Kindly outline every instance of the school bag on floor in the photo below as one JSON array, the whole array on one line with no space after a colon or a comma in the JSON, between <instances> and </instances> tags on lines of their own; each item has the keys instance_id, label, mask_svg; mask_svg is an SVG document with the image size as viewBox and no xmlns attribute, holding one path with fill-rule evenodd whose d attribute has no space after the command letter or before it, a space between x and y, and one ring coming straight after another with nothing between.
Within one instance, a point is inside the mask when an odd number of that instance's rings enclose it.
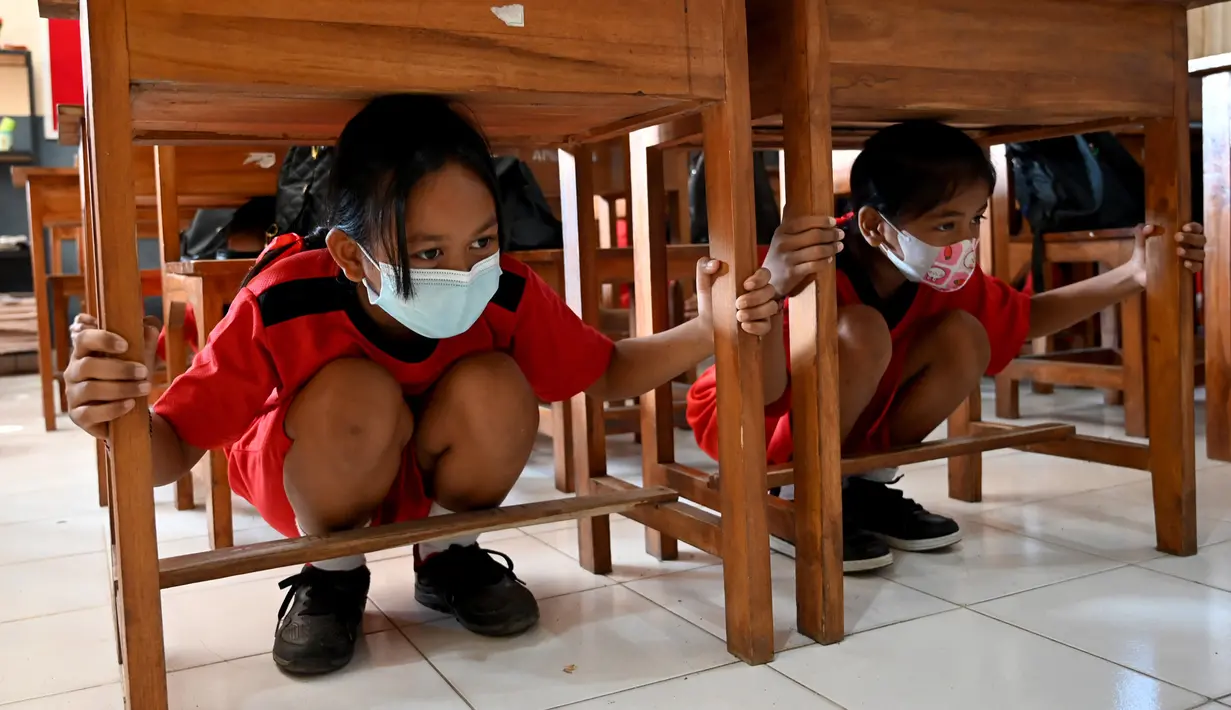
<instances>
[{"instance_id":1,"label":"school bag on floor","mask_svg":"<svg viewBox=\"0 0 1231 710\"><path fill-rule=\"evenodd\" d=\"M1033 233L1031 272L1033 286L1036 292L1042 290L1045 249L1044 236L1053 233L1134 227L1144 219L1144 171L1129 152L1111 133L1101 132L1023 143L1009 144L1006 149L1015 181L1015 196Z\"/></svg>"},{"instance_id":2,"label":"school bag on floor","mask_svg":"<svg viewBox=\"0 0 1231 710\"><path fill-rule=\"evenodd\" d=\"M199 209L189 227L180 235L181 258L190 260L205 259L228 259L255 258L256 254L236 251L229 247L229 238L236 233L264 233L273 220L275 212L275 198L271 196L254 197L238 209Z\"/></svg>"}]
</instances>

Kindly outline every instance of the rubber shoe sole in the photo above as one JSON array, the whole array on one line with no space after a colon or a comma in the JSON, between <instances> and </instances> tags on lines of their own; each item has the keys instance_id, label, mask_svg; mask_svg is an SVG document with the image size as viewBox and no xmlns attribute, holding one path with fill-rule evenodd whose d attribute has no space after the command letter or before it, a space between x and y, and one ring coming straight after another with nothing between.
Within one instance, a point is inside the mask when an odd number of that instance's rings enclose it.
<instances>
[{"instance_id":1,"label":"rubber shoe sole","mask_svg":"<svg viewBox=\"0 0 1231 710\"><path fill-rule=\"evenodd\" d=\"M539 621L540 616L537 606L532 614L488 622L464 618L458 614L452 606L434 594L417 588L415 592L415 600L420 604L435 611L453 616L462 627L476 634L491 637L502 637L515 636L523 633L534 627Z\"/></svg>"},{"instance_id":2,"label":"rubber shoe sole","mask_svg":"<svg viewBox=\"0 0 1231 710\"><path fill-rule=\"evenodd\" d=\"M951 546L961 541L963 537L962 530L944 536L933 538L914 540L901 539L878 533L871 533L892 548L909 552L922 552L940 550Z\"/></svg>"},{"instance_id":3,"label":"rubber shoe sole","mask_svg":"<svg viewBox=\"0 0 1231 710\"><path fill-rule=\"evenodd\" d=\"M890 566L895 561L891 551L880 556L854 560L843 560L843 574L868 572ZM771 549L795 560L796 554L794 545L786 540L771 536L770 541Z\"/></svg>"}]
</instances>

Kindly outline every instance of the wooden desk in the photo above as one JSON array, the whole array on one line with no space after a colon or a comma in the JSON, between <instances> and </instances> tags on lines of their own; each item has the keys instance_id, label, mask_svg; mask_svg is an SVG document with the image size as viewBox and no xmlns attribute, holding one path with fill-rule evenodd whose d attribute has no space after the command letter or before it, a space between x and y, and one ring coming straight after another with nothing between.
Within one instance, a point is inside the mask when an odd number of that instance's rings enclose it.
<instances>
[{"instance_id":1,"label":"wooden desk","mask_svg":"<svg viewBox=\"0 0 1231 710\"><path fill-rule=\"evenodd\" d=\"M1173 234L1188 219L1188 83L1185 8L1203 4L1172 1L1041 0L1027 5L986 0L889 0L873 4L857 0L770 0L748 4L750 92L755 144L785 144L787 201L804 214L832 213L832 148L856 148L877 128L909 118L939 119L963 127L985 145L1066 135L1136 123L1144 128L1147 219ZM1168 241L1160 239L1150 245L1149 285L1144 299L1150 331L1146 346L1149 447L1073 435L1072 426L1056 425L1029 431L983 424L977 393L949 421L950 440L864 458L842 459L838 430L835 274L831 265L792 303L791 354L794 438L800 442L792 470L776 470L764 478L763 442L753 433L762 411L758 388L743 384L744 373L719 371L719 385L741 393L719 401L720 428L743 432L723 445L746 450L739 485L761 489L795 480L796 503L768 500L770 530L797 543L797 628L824 644L843 638L841 476L869 468L949 457L950 496L971 502L981 499L981 451L1011 446L1151 471L1159 548L1172 554L1196 553L1192 281ZM648 190L635 191L633 213L639 259L638 288L656 294L662 278L662 207L654 203L663 149L697 140L701 124L693 117L634 134L633 173L643 173ZM646 484L663 482L709 507L715 506L715 483L731 484L725 467L720 478L673 463L660 392L643 399L643 440L656 442L645 450ZM648 321L662 328L662 304L647 305ZM655 550L675 543L660 537L648 542Z\"/></svg>"},{"instance_id":2,"label":"wooden desk","mask_svg":"<svg viewBox=\"0 0 1231 710\"><path fill-rule=\"evenodd\" d=\"M118 283L136 273L135 252L114 240L134 222L130 143L283 141L301 144L328 144L367 98L386 92L411 90L463 97L496 146L568 145L560 154L569 304L591 323L598 316L598 282L594 279L592 173L590 143L701 108L705 112L715 154L734 156L728 166L720 157L709 185L736 198L710 216L718 252L731 266L716 295L717 308L732 312L737 282L753 272L752 250L735 247L751 238L751 176L744 158L749 132L743 4L735 0L646 0L592 3L546 0L529 5L524 22L501 21L486 2L455 0L444 14L424 0L313 3L224 1L90 0L81 4L87 103L87 151L93 173L99 312L104 325L136 344L141 328L137 298ZM438 529L440 521L172 559L157 561L154 538L147 412L140 406L110 426L112 465L124 472L111 477L121 651L129 705L140 710L165 710L167 703L159 587L335 555L340 549L371 550L413 542ZM591 495L590 473L602 473L601 442L577 450L579 500L533 505L518 513L469 515L465 529L524 524L530 520L586 517L579 534L607 552L581 558L596 573L611 570L608 513L642 508L661 518L679 522L693 515L664 489ZM746 516L734 516L721 537L714 522L709 539L725 541L731 609L760 611L728 626L729 647L744 658L764 660L772 637L768 542L758 495ZM756 377L755 340L730 327L718 334L720 362L730 370ZM578 397L575 410L601 414L601 403ZM739 485L722 494L735 500Z\"/></svg>"}]
</instances>

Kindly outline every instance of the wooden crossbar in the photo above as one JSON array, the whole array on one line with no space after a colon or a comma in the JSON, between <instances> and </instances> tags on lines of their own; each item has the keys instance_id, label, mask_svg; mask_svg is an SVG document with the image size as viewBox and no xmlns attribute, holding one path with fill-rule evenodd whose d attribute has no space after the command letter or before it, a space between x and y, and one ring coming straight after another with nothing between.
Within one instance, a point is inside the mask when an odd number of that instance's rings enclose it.
<instances>
[{"instance_id":1,"label":"wooden crossbar","mask_svg":"<svg viewBox=\"0 0 1231 710\"><path fill-rule=\"evenodd\" d=\"M1011 380L1030 379L1039 382L1057 385L1091 387L1101 389L1122 390L1124 386L1124 367L1117 365L1096 364L1073 362L1058 367L1055 362L1019 358L1014 360L1001 373Z\"/></svg>"},{"instance_id":2,"label":"wooden crossbar","mask_svg":"<svg viewBox=\"0 0 1231 710\"><path fill-rule=\"evenodd\" d=\"M712 512L678 501L636 507L620 512L623 516L647 526L673 538L681 540L717 557L721 557L721 519ZM597 493L621 491L638 491L640 487L623 480L608 475L591 479L591 489Z\"/></svg>"},{"instance_id":3,"label":"wooden crossbar","mask_svg":"<svg viewBox=\"0 0 1231 710\"><path fill-rule=\"evenodd\" d=\"M221 549L160 559L159 567L161 588L168 588L324 559L366 553L423 542L442 540L462 535L479 534L531 524L541 524L623 512L640 506L675 502L678 497L677 492L665 487L621 490L602 494L468 512L358 530L351 530L323 536L308 536Z\"/></svg>"},{"instance_id":4,"label":"wooden crossbar","mask_svg":"<svg viewBox=\"0 0 1231 710\"><path fill-rule=\"evenodd\" d=\"M1149 446L1144 444L1075 434L1069 437L1059 440L1012 444L1008 447L1030 452L1139 470L1149 470ZM972 422L971 429L980 435L1000 433L1018 428L1011 425L987 422Z\"/></svg>"},{"instance_id":5,"label":"wooden crossbar","mask_svg":"<svg viewBox=\"0 0 1231 710\"><path fill-rule=\"evenodd\" d=\"M920 444L895 448L884 452L855 457L850 457L842 459L842 475L848 476L880 468L888 468L1005 448L1013 448L1036 443L1059 441L1075 436L1076 430L1073 425L1048 423L1020 427L1005 425L1003 429L989 430L977 434L924 442ZM794 479L793 467L778 467L770 470L767 479L770 488L791 484ZM719 483L716 476L711 478L710 485L716 487Z\"/></svg>"}]
</instances>

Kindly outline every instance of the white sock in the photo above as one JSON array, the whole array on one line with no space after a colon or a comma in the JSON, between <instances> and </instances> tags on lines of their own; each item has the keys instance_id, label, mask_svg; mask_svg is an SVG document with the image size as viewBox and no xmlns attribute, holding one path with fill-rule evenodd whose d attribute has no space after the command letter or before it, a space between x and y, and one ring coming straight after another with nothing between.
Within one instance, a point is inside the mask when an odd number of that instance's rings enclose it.
<instances>
[{"instance_id":1,"label":"white sock","mask_svg":"<svg viewBox=\"0 0 1231 710\"><path fill-rule=\"evenodd\" d=\"M366 559L363 553L313 562L310 565L316 568L327 571L333 571L340 572L353 570L365 565ZM297 522L297 527L302 535L308 535L301 526ZM360 527L367 527L367 523Z\"/></svg>"},{"instance_id":2,"label":"white sock","mask_svg":"<svg viewBox=\"0 0 1231 710\"><path fill-rule=\"evenodd\" d=\"M867 480L887 484L891 484L897 482L901 477L896 467L891 468L884 468L869 470L860 476Z\"/></svg>"},{"instance_id":3,"label":"white sock","mask_svg":"<svg viewBox=\"0 0 1231 710\"><path fill-rule=\"evenodd\" d=\"M422 543L418 543L419 561L425 561L432 555L445 551L452 545L467 546L477 544L477 535L472 534L449 539ZM446 509L437 502L433 502L429 513L429 517L452 514L453 512Z\"/></svg>"},{"instance_id":4,"label":"white sock","mask_svg":"<svg viewBox=\"0 0 1231 710\"><path fill-rule=\"evenodd\" d=\"M795 488L794 484L788 484L781 487L778 496L783 500L793 501L795 498Z\"/></svg>"}]
</instances>

